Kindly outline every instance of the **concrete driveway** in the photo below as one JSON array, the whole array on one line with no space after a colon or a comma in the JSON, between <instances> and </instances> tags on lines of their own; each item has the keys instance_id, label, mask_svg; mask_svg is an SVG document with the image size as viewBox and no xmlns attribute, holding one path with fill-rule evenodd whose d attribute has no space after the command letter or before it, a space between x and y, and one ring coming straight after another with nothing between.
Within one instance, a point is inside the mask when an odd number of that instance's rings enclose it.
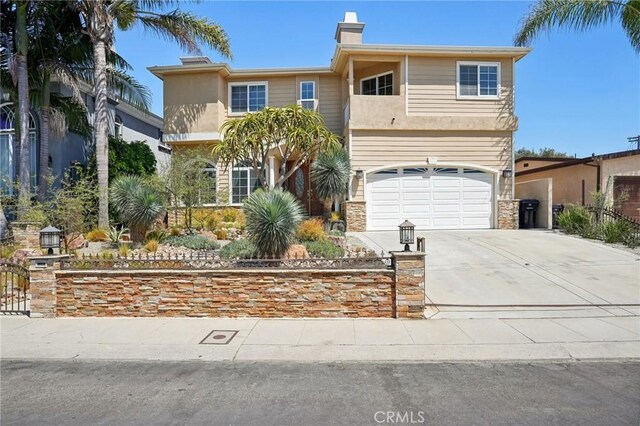
<instances>
[{"instance_id":1,"label":"concrete driveway","mask_svg":"<svg viewBox=\"0 0 640 426\"><path fill-rule=\"evenodd\" d=\"M418 236L426 236L426 286L427 302L438 306L440 311L467 311L472 308L488 311L496 308L527 309L590 309L595 312L617 315L640 314L640 256L628 251L553 232L543 231L509 231L487 230L483 231L433 231L417 232ZM375 250L387 252L400 249L397 232L366 232L353 234Z\"/></svg>"}]
</instances>

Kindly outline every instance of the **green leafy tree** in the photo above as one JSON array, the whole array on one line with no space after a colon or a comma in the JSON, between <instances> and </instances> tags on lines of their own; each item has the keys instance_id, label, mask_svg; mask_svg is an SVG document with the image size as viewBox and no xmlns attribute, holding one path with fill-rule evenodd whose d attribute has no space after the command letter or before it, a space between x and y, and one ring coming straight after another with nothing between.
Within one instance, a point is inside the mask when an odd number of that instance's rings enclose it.
<instances>
[{"instance_id":1,"label":"green leafy tree","mask_svg":"<svg viewBox=\"0 0 640 426\"><path fill-rule=\"evenodd\" d=\"M131 230L131 237L134 242L143 242L147 229L150 229L165 211L163 196L157 192L154 187L147 182L142 177L136 176L120 176L114 180L110 188L112 205L119 219L123 221Z\"/></svg>"},{"instance_id":2,"label":"green leafy tree","mask_svg":"<svg viewBox=\"0 0 640 426\"><path fill-rule=\"evenodd\" d=\"M266 180L269 154L278 153L281 159L280 174L275 186L281 187L293 173L309 160L314 158L321 151L340 148L339 138L328 129L321 114L296 105L279 108L266 107L260 111L225 121L220 130L224 135L223 140L213 148L213 152L223 167L228 168L239 162L248 161L262 187L267 188Z\"/></svg>"},{"instance_id":3,"label":"green leafy tree","mask_svg":"<svg viewBox=\"0 0 640 426\"><path fill-rule=\"evenodd\" d=\"M216 177L206 171L215 161L210 149L202 149L179 149L173 151L169 166L163 168L163 172L159 177L161 190L166 192L171 212L173 214L175 223L178 223L179 212L184 211L184 223L188 233L193 233L193 210L207 204L227 201L222 199L224 195L216 193Z\"/></svg>"},{"instance_id":4,"label":"green leafy tree","mask_svg":"<svg viewBox=\"0 0 640 426\"><path fill-rule=\"evenodd\" d=\"M178 2L159 0L70 0L67 4L79 13L84 22L93 46L94 74L93 80L95 99L94 128L95 132L98 178L99 202L99 226L106 228L108 224L108 151L107 78L107 56L113 47L116 24L120 30L129 30L137 24L162 37L174 41L181 47L191 53L200 53L199 45L203 44L216 50L224 56L231 57L228 39L223 29L218 25L203 17L199 17L179 9L167 10Z\"/></svg>"},{"instance_id":5,"label":"green leafy tree","mask_svg":"<svg viewBox=\"0 0 640 426\"><path fill-rule=\"evenodd\" d=\"M558 151L553 148L540 148L537 152L533 149L525 148L524 147L516 150L515 155L516 159L524 157L529 157L552 158L571 158L572 156L565 152Z\"/></svg>"},{"instance_id":6,"label":"green leafy tree","mask_svg":"<svg viewBox=\"0 0 640 426\"><path fill-rule=\"evenodd\" d=\"M245 200L243 208L246 218L246 229L250 239L255 245L259 256L277 258L282 257L294 241L295 237L295 232L304 215L304 209L294 195L281 189L274 189L270 190L258 189Z\"/></svg>"},{"instance_id":7,"label":"green leafy tree","mask_svg":"<svg viewBox=\"0 0 640 426\"><path fill-rule=\"evenodd\" d=\"M343 148L336 150L329 150L318 153L317 157L313 162L311 168L311 177L313 180L317 194L324 202L324 207L325 215L330 214L332 202L345 195L351 172L351 166L348 154Z\"/></svg>"},{"instance_id":8,"label":"green leafy tree","mask_svg":"<svg viewBox=\"0 0 640 426\"><path fill-rule=\"evenodd\" d=\"M520 28L515 38L515 44L519 46L526 46L541 33L556 27L565 27L579 31L583 31L612 22L618 22L627 36L634 50L640 54L640 0L539 0L532 7L529 13L523 20Z\"/></svg>"}]
</instances>

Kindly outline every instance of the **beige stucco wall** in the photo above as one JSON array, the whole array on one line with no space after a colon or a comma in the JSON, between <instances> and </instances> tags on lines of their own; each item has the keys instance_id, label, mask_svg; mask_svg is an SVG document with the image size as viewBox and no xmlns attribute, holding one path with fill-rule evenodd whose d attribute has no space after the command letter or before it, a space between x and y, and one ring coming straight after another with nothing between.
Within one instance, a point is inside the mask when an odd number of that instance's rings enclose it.
<instances>
[{"instance_id":1,"label":"beige stucco wall","mask_svg":"<svg viewBox=\"0 0 640 426\"><path fill-rule=\"evenodd\" d=\"M580 164L579 165L569 166L556 169L532 173L520 176L516 176L516 184L550 177L553 181L553 204L582 204L582 180L585 180L585 203L588 204L592 203L591 193L596 190L597 172L596 168L588 165Z\"/></svg>"},{"instance_id":2,"label":"beige stucco wall","mask_svg":"<svg viewBox=\"0 0 640 426\"><path fill-rule=\"evenodd\" d=\"M515 191L515 198L520 200L525 199L537 199L540 203L536 215L536 227L543 228L552 229L553 180L550 177L538 180L530 181L516 184Z\"/></svg>"},{"instance_id":3,"label":"beige stucco wall","mask_svg":"<svg viewBox=\"0 0 640 426\"><path fill-rule=\"evenodd\" d=\"M361 94L361 80L377 75L392 72L393 74L393 95L400 95L400 88L402 83L403 77L401 73L401 58L398 58L398 62L356 62L360 66L356 69L354 69L354 94L359 95Z\"/></svg>"},{"instance_id":4,"label":"beige stucco wall","mask_svg":"<svg viewBox=\"0 0 640 426\"><path fill-rule=\"evenodd\" d=\"M640 155L633 155L635 156L630 156L604 160L601 163L601 187L603 191L606 191L610 201L612 200L614 187L613 177L618 176L640 176Z\"/></svg>"},{"instance_id":5,"label":"beige stucco wall","mask_svg":"<svg viewBox=\"0 0 640 426\"><path fill-rule=\"evenodd\" d=\"M512 132L416 131L353 130L351 142L352 166L353 170L361 169L365 172L387 166L410 165L427 165L426 161L427 157L437 158L438 164L452 164L484 167L500 172L511 165ZM353 178L352 183L352 201L364 201L364 182ZM511 180L500 177L499 198L510 199L512 195Z\"/></svg>"},{"instance_id":6,"label":"beige stucco wall","mask_svg":"<svg viewBox=\"0 0 640 426\"><path fill-rule=\"evenodd\" d=\"M195 132L217 132L221 123L219 91L220 87L218 73L204 72L205 73L178 74L165 76L163 85L164 107L164 134L183 134Z\"/></svg>"},{"instance_id":7,"label":"beige stucco wall","mask_svg":"<svg viewBox=\"0 0 640 426\"><path fill-rule=\"evenodd\" d=\"M546 166L560 163L562 160L537 159L531 159L533 160L517 161L515 164L515 172L525 171L526 170L530 170ZM528 164L527 168L524 164Z\"/></svg>"}]
</instances>

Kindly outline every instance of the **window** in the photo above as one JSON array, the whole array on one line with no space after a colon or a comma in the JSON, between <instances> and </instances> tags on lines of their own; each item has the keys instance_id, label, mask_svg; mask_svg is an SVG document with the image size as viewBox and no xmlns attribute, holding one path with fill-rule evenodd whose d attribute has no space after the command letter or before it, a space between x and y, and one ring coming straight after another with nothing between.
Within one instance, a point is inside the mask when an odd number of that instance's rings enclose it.
<instances>
[{"instance_id":1,"label":"window","mask_svg":"<svg viewBox=\"0 0 640 426\"><path fill-rule=\"evenodd\" d=\"M361 80L361 95L393 95L393 72L383 74L367 78Z\"/></svg>"},{"instance_id":2,"label":"window","mask_svg":"<svg viewBox=\"0 0 640 426\"><path fill-rule=\"evenodd\" d=\"M122 120L120 116L116 115L114 119L114 136L118 138L122 138L123 124Z\"/></svg>"},{"instance_id":3,"label":"window","mask_svg":"<svg viewBox=\"0 0 640 426\"><path fill-rule=\"evenodd\" d=\"M230 84L230 99L229 101L231 114L241 114L249 112L255 112L265 108L267 101L267 82L261 83L234 83Z\"/></svg>"},{"instance_id":4,"label":"window","mask_svg":"<svg viewBox=\"0 0 640 426\"><path fill-rule=\"evenodd\" d=\"M499 94L500 65L497 63L478 63L458 62L458 97L476 97L497 98Z\"/></svg>"},{"instance_id":5,"label":"window","mask_svg":"<svg viewBox=\"0 0 640 426\"><path fill-rule=\"evenodd\" d=\"M232 204L240 204L258 187L258 181L255 173L252 167L247 167L245 163L241 163L232 169L231 178L232 194L232 198L231 200Z\"/></svg>"},{"instance_id":6,"label":"window","mask_svg":"<svg viewBox=\"0 0 640 426\"><path fill-rule=\"evenodd\" d=\"M300 103L303 108L311 110L315 110L315 81L303 81L300 85Z\"/></svg>"},{"instance_id":7,"label":"window","mask_svg":"<svg viewBox=\"0 0 640 426\"><path fill-rule=\"evenodd\" d=\"M203 204L214 204L218 201L216 200L217 186L217 170L215 164L211 164L203 169L203 183L200 187L200 202Z\"/></svg>"},{"instance_id":8,"label":"window","mask_svg":"<svg viewBox=\"0 0 640 426\"><path fill-rule=\"evenodd\" d=\"M0 194L5 194L9 195L13 194L13 185L16 177L15 172L14 155L13 148L15 136L15 118L12 104L8 103L0 106L0 154L0 189ZM36 135L36 123L32 114L30 112L29 117L29 133L30 155L29 163L30 167L31 187L35 190L37 183L39 167L39 146Z\"/></svg>"}]
</instances>

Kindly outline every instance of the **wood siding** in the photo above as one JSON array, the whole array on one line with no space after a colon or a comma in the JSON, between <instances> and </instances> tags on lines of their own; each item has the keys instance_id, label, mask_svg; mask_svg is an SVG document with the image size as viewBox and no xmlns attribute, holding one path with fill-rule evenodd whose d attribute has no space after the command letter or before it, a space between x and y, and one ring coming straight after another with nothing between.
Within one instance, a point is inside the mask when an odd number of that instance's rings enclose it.
<instances>
[{"instance_id":1,"label":"wood siding","mask_svg":"<svg viewBox=\"0 0 640 426\"><path fill-rule=\"evenodd\" d=\"M501 67L501 98L497 100L480 99L476 100L457 100L457 59L451 58L409 57L408 114L431 115L474 116L508 116L513 114L513 76L511 59L494 60L488 59L479 59L478 62L500 62ZM465 59L465 61L475 61L472 59Z\"/></svg>"},{"instance_id":2,"label":"wood siding","mask_svg":"<svg viewBox=\"0 0 640 426\"><path fill-rule=\"evenodd\" d=\"M512 137L511 132L450 132L428 131L406 131L402 132L386 131L374 131L354 130L352 137L352 167L354 171L360 169L366 171L382 167L399 164L414 165L421 164L426 167L426 157L435 157L440 164L452 163L475 165L501 170L511 167ZM504 183L499 194L500 198L509 198L511 193L511 183L501 179ZM362 184L351 193L355 196L354 200L362 200L364 196Z\"/></svg>"},{"instance_id":3,"label":"wood siding","mask_svg":"<svg viewBox=\"0 0 640 426\"><path fill-rule=\"evenodd\" d=\"M318 106L318 111L323 115L327 127L333 132L342 136L342 116L341 93L341 80L339 76L320 76L319 83L317 88L318 92L317 95L319 99Z\"/></svg>"}]
</instances>

